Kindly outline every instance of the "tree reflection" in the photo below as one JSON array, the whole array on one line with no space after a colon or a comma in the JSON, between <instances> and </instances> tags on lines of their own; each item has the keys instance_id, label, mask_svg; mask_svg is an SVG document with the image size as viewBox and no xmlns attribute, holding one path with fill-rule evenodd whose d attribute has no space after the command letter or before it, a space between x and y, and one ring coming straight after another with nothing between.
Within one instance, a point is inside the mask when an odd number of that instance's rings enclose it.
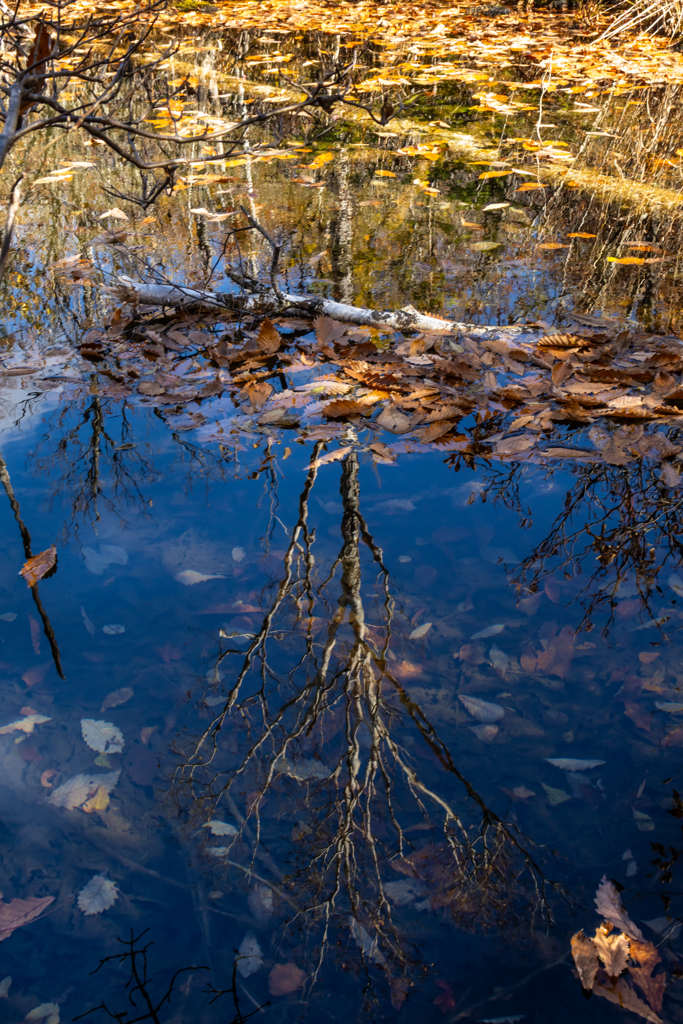
<instances>
[{"instance_id":1,"label":"tree reflection","mask_svg":"<svg viewBox=\"0 0 683 1024\"><path fill-rule=\"evenodd\" d=\"M392 669L390 654L395 605L382 553L361 512L358 453L349 449L341 468L342 545L329 568L316 561L316 535L309 522L309 503L318 472L319 443L314 450L299 504L299 514L283 559L284 571L270 600L264 601L262 623L255 633L245 634L247 650L237 648L238 635L223 635L205 702L221 708L201 735L186 742L171 791L190 830L201 828L224 804L238 823L236 834L219 838L222 846L206 849L207 857L226 864L226 885L236 876L256 879L256 916L280 912L279 948L300 939L302 929L314 977L340 945L347 960L349 942L355 945L368 978L384 978L396 1007L405 999L417 953L400 923L397 907L407 904L448 915L457 926L471 930L514 920L520 911L548 913L543 876L529 840L495 814L457 767L449 748ZM369 622L363 589L375 584L380 623ZM275 830L269 821L275 803L280 824Z\"/></svg>"}]
</instances>

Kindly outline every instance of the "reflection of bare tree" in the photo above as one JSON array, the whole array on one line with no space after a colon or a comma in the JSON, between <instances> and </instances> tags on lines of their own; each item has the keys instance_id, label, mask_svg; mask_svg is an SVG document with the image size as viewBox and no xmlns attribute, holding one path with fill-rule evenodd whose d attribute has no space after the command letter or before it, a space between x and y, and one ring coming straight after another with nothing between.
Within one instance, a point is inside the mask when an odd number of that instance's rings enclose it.
<instances>
[{"instance_id":1,"label":"reflection of bare tree","mask_svg":"<svg viewBox=\"0 0 683 1024\"><path fill-rule=\"evenodd\" d=\"M582 602L584 609L582 628L590 628L599 610L608 613L603 628L605 635L613 624L617 599L627 596L640 599L643 621L656 620L652 603L666 579L659 580L665 569L669 575L678 567L683 557L679 511L683 502L679 489L672 489L657 469L660 458L678 452L679 430L645 435L641 428L632 435L638 446L621 453L626 466L601 462L579 463L572 468L574 481L565 496L564 503L543 540L537 544L516 570L515 581L521 598L540 591L548 581L570 584L573 600ZM484 500L497 501L518 512L521 526L529 524L531 513L523 510L520 489L527 468L518 463L500 470L495 466L484 466L477 460L486 481L481 493ZM666 616L660 617L657 624L666 631ZM455 466L460 456L447 460Z\"/></svg>"},{"instance_id":2,"label":"reflection of bare tree","mask_svg":"<svg viewBox=\"0 0 683 1024\"><path fill-rule=\"evenodd\" d=\"M210 818L219 802L227 803L240 828L220 853L247 877L258 866L261 882L289 919L279 941L286 943L294 926L307 928L309 952L318 969L338 941L355 940L365 971L380 971L399 1005L408 988L407 973L412 954L396 918L396 905L415 901L425 909L446 911L459 926L477 927L510 918L521 896L543 909L543 875L516 831L496 816L456 767L449 749L388 666L395 607L382 554L361 514L357 455L351 450L341 465L342 547L323 579L314 554L315 532L309 525L308 501L316 479L316 448L300 500L299 516L284 558L284 574L256 632L249 635L246 652L223 646L213 675L217 687L231 657L238 657L221 711L185 753L175 775L174 793L195 827ZM378 583L382 624L369 623L361 590L368 566ZM272 798L294 828L289 841L266 826L261 807ZM338 569L341 573L336 598L328 596Z\"/></svg>"},{"instance_id":3,"label":"reflection of bare tree","mask_svg":"<svg viewBox=\"0 0 683 1024\"><path fill-rule=\"evenodd\" d=\"M14 493L6 463L0 454L0 480L7 495L20 531L26 559L30 559L32 555L31 536L22 518L19 504ZM56 669L60 677L64 678L60 654L53 627L41 601L38 590L38 585L34 584L30 589L36 607L43 623L44 631L49 643Z\"/></svg>"}]
</instances>

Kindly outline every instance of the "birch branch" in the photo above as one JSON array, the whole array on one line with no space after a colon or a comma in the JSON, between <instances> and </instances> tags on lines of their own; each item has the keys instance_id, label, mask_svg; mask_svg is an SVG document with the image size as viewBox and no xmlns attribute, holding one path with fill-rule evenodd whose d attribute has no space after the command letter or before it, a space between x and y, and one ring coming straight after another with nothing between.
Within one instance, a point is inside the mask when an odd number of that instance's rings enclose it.
<instances>
[{"instance_id":1,"label":"birch branch","mask_svg":"<svg viewBox=\"0 0 683 1024\"><path fill-rule=\"evenodd\" d=\"M179 285L147 284L123 276L118 278L119 284L109 289L119 300L142 305L155 305L176 307L199 306L212 309L228 309L295 316L304 311L317 316L325 316L338 320L359 325L403 331L408 330L427 331L458 335L462 331L483 330L475 325L445 320L421 313L410 306L395 311L370 309L333 301L323 297L282 293L281 302L274 293L246 293L213 292L187 288Z\"/></svg>"}]
</instances>

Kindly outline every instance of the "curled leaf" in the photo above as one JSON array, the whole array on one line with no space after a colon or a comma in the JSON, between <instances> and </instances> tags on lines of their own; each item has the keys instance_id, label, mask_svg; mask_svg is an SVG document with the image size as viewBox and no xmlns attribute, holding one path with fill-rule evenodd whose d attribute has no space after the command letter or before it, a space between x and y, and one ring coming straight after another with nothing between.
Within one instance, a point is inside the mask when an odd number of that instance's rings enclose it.
<instances>
[{"instance_id":1,"label":"curled leaf","mask_svg":"<svg viewBox=\"0 0 683 1024\"><path fill-rule=\"evenodd\" d=\"M20 572L30 587L34 586L40 579L51 577L56 572L57 564L57 547L53 544L47 549L26 561Z\"/></svg>"}]
</instances>

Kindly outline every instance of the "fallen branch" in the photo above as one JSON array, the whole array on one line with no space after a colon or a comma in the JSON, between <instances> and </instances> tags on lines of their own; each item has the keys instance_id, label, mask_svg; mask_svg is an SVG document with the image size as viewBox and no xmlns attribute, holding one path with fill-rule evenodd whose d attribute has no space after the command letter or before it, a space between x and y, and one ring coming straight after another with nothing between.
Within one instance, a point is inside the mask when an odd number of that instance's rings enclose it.
<instances>
[{"instance_id":1,"label":"fallen branch","mask_svg":"<svg viewBox=\"0 0 683 1024\"><path fill-rule=\"evenodd\" d=\"M456 335L464 331L487 331L491 329L442 319L420 313L409 305L396 311L374 310L337 302L322 297L281 293L281 300L272 291L258 294L246 293L213 292L187 288L179 285L147 284L119 276L119 284L109 289L119 300L137 304L179 307L198 306L213 309L230 309L245 312L298 316L303 311L316 316L325 316L338 320L363 326L382 327L400 331L411 330L435 332Z\"/></svg>"}]
</instances>

